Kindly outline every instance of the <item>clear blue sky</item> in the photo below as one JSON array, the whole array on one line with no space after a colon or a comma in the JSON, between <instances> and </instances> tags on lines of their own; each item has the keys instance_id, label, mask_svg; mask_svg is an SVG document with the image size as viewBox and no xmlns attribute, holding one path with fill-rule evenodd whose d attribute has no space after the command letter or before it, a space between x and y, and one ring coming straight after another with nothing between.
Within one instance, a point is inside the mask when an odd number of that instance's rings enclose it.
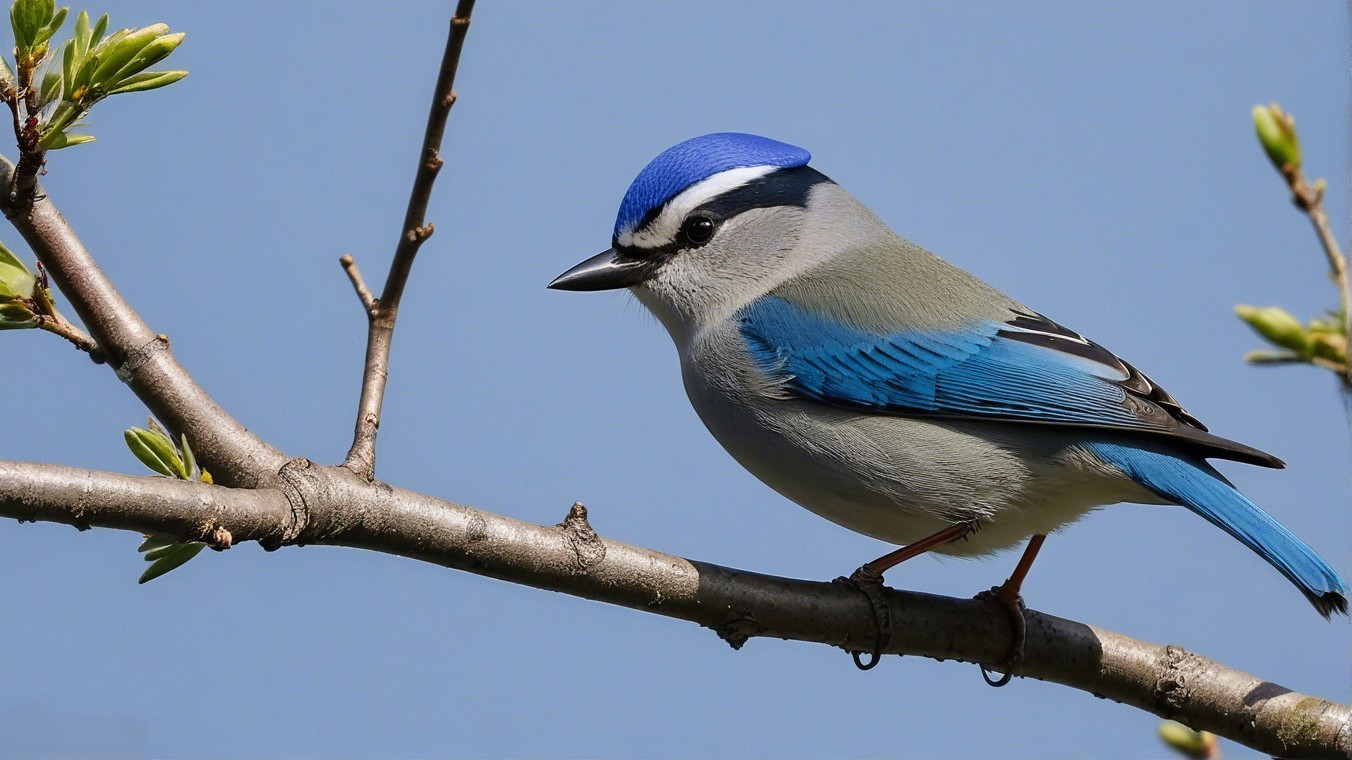
<instances>
[{"instance_id":1,"label":"clear blue sky","mask_svg":"<svg viewBox=\"0 0 1352 760\"><path fill-rule=\"evenodd\" d=\"M1334 302L1314 237L1254 143L1250 106L1276 99L1296 114L1310 171L1330 177L1329 206L1341 234L1348 218L1348 21L1343 3L555 3L482 0L465 48L443 172L430 212L438 231L421 253L401 314L380 451L380 476L397 484L530 521L554 524L580 499L606 537L755 571L828 580L888 549L798 509L743 472L706 433L685 400L670 339L627 295L546 292L551 277L607 245L617 203L634 174L656 153L680 139L721 129L757 132L809 148L816 166L853 192L900 232L1125 357L1160 382L1215 431L1276 453L1290 464L1284 472L1227 464L1226 475L1349 575L1349 434L1332 378L1313 369L1251 369L1239 357L1259 342L1230 312L1234 303L1279 303L1306 317ZM840 650L754 639L740 653L693 625L380 555L320 547L211 553L144 587L134 534L0 522L0 756L487 757L1160 756L1155 717L1057 686L1022 680L993 691L972 666L896 657L860 674ZM378 281L395 244L451 3L124 3L108 4L114 27L164 21L189 36L172 61L192 76L167 90L105 102L91 117L99 142L53 155L45 185L115 282L226 409L286 451L331 464L347 451L366 325L336 258L347 251ZM1119 505L1051 537L1024 591L1032 607L1153 641L1177 644L1298 690L1348 700L1349 623L1323 621L1289 583L1241 545L1184 509ZM6 333L0 456L139 473L120 436L146 412L112 375L46 334ZM916 559L888 578L899 586L965 597L1003 580L1015 556L975 561Z\"/></svg>"}]
</instances>

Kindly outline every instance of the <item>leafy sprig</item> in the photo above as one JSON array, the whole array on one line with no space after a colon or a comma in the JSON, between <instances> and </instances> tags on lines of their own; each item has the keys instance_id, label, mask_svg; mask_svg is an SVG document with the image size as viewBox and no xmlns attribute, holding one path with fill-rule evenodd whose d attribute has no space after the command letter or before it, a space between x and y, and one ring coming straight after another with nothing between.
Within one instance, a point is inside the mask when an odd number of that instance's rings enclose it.
<instances>
[{"instance_id":1,"label":"leafy sprig","mask_svg":"<svg viewBox=\"0 0 1352 760\"><path fill-rule=\"evenodd\" d=\"M172 438L152 417L148 422L148 428L129 427L124 433L127 446L142 463L157 474L176 479L203 482L209 484L213 482L210 473L199 466L186 436L180 435L177 445ZM145 536L138 549L144 556L145 561L152 563L139 578L138 583L146 583L179 567L199 554L207 544L200 542L181 542L174 537L150 534Z\"/></svg>"},{"instance_id":2,"label":"leafy sprig","mask_svg":"<svg viewBox=\"0 0 1352 760\"><path fill-rule=\"evenodd\" d=\"M10 106L21 153L36 154L92 141L93 135L69 131L79 126L95 104L111 95L150 90L171 84L187 76L186 70L151 71L147 69L168 57L183 41L183 33L172 33L162 22L142 28L121 29L108 34L109 18L106 13L92 24L85 10L76 15L73 37L60 46L58 54L52 55L51 40L66 20L68 8L56 8L53 0L15 0L9 16L16 43L14 68L0 59L0 98Z\"/></svg>"},{"instance_id":3,"label":"leafy sprig","mask_svg":"<svg viewBox=\"0 0 1352 760\"><path fill-rule=\"evenodd\" d=\"M1253 106L1252 115L1257 137L1270 162L1288 184L1294 205L1308 215L1314 225L1329 264L1330 277L1338 288L1341 307L1306 323L1279 306L1258 307L1243 305L1236 306L1237 315L1278 350L1256 350L1245 355L1246 361L1257 364L1279 364L1306 363L1332 370L1339 375L1346 389L1352 392L1352 369L1348 361L1349 311L1352 299L1347 262L1332 232L1323 204L1327 182L1321 178L1309 183L1304 176L1302 153L1294 117L1275 103Z\"/></svg>"}]
</instances>

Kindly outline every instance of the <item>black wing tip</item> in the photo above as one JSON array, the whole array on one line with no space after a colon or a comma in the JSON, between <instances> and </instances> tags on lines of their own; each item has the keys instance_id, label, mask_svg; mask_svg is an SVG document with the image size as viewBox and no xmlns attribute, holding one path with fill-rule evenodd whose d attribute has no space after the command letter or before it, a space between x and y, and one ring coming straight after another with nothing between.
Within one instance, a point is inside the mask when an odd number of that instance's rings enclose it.
<instances>
[{"instance_id":1,"label":"black wing tip","mask_svg":"<svg viewBox=\"0 0 1352 760\"><path fill-rule=\"evenodd\" d=\"M1330 619L1335 612L1348 617L1348 601L1346 595L1340 591L1329 591L1321 593L1305 592L1306 596L1322 616L1326 619Z\"/></svg>"}]
</instances>

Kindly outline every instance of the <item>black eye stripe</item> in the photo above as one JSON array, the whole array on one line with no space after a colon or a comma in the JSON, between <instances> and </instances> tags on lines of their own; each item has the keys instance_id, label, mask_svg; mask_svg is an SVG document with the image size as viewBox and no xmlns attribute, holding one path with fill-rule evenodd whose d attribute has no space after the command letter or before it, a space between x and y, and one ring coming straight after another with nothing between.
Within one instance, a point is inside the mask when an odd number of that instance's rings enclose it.
<instances>
[{"instance_id":1,"label":"black eye stripe","mask_svg":"<svg viewBox=\"0 0 1352 760\"><path fill-rule=\"evenodd\" d=\"M805 207L812 188L819 184L832 182L829 178L809 166L801 166L785 169L779 169L720 195L708 201L694 211L691 216L698 214L707 216L717 222L731 217L750 209L775 206L788 206ZM643 231L668 208L665 203L650 210L635 229L635 233Z\"/></svg>"},{"instance_id":2,"label":"black eye stripe","mask_svg":"<svg viewBox=\"0 0 1352 760\"><path fill-rule=\"evenodd\" d=\"M812 188L819 184L832 182L829 178L807 165L788 169L780 169L713 198L698 208L694 213L707 215L716 220L729 218L750 209L780 206L790 206L805 208Z\"/></svg>"},{"instance_id":3,"label":"black eye stripe","mask_svg":"<svg viewBox=\"0 0 1352 760\"><path fill-rule=\"evenodd\" d=\"M783 206L805 207L812 188L819 184L831 182L830 178L807 166L779 169L710 200L696 209L684 220L675 240L656 247L620 246L618 239L613 239L612 244L621 257L632 260L647 260L658 266L681 250L703 245L686 236L686 225L696 218L705 217L714 224L709 240L723 221L750 209ZM642 232L668 207L664 204L650 211L635 232Z\"/></svg>"}]
</instances>

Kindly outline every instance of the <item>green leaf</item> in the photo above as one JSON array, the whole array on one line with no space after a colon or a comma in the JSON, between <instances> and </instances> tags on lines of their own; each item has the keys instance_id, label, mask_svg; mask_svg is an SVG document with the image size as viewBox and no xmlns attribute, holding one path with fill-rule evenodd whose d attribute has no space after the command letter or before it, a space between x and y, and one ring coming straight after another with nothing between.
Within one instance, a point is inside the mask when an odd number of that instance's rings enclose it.
<instances>
[{"instance_id":1,"label":"green leaf","mask_svg":"<svg viewBox=\"0 0 1352 760\"><path fill-rule=\"evenodd\" d=\"M45 149L50 150L57 150L94 141L96 138L92 135L62 132L64 133L54 133L49 136L45 134L40 141L40 145Z\"/></svg>"},{"instance_id":2,"label":"green leaf","mask_svg":"<svg viewBox=\"0 0 1352 760\"><path fill-rule=\"evenodd\" d=\"M22 303L12 302L10 303L0 303L0 330L21 329L31 329L38 327L38 317Z\"/></svg>"},{"instance_id":3,"label":"green leaf","mask_svg":"<svg viewBox=\"0 0 1352 760\"><path fill-rule=\"evenodd\" d=\"M14 73L6 60L0 55L0 83L7 87L13 87L16 80Z\"/></svg>"},{"instance_id":4,"label":"green leaf","mask_svg":"<svg viewBox=\"0 0 1352 760\"><path fill-rule=\"evenodd\" d=\"M185 470L188 476L186 479L195 481L200 479L200 473L192 450L185 434L180 434L180 449L184 463Z\"/></svg>"},{"instance_id":5,"label":"green leaf","mask_svg":"<svg viewBox=\"0 0 1352 760\"><path fill-rule=\"evenodd\" d=\"M183 544L176 544L163 548L169 550L157 555L152 564L139 578L138 583L142 584L159 577L181 566L199 554L206 545L202 543L194 542ZM146 555L147 560L151 559L150 554L162 551L158 549Z\"/></svg>"},{"instance_id":6,"label":"green leaf","mask_svg":"<svg viewBox=\"0 0 1352 760\"><path fill-rule=\"evenodd\" d=\"M87 11L81 10L77 15L73 29L73 41L77 47L83 47L87 49L90 32L89 18Z\"/></svg>"},{"instance_id":7,"label":"green leaf","mask_svg":"<svg viewBox=\"0 0 1352 760\"><path fill-rule=\"evenodd\" d=\"M167 25L155 24L142 29L131 31L124 37L115 41L116 34L100 47L106 48L100 63L93 73L91 80L92 85L101 87L109 84L117 73L143 49L160 35L169 31Z\"/></svg>"},{"instance_id":8,"label":"green leaf","mask_svg":"<svg viewBox=\"0 0 1352 760\"><path fill-rule=\"evenodd\" d=\"M1277 364L1304 363L1308 360L1301 355L1287 351L1255 350L1246 353L1243 358L1245 362L1255 364Z\"/></svg>"},{"instance_id":9,"label":"green leaf","mask_svg":"<svg viewBox=\"0 0 1352 760\"><path fill-rule=\"evenodd\" d=\"M165 34L157 37L140 50L136 55L111 78L109 82L110 88L115 86L128 77L141 72L150 66L164 59L180 45L185 35L183 32L174 34Z\"/></svg>"},{"instance_id":10,"label":"green leaf","mask_svg":"<svg viewBox=\"0 0 1352 760\"><path fill-rule=\"evenodd\" d=\"M186 77L189 72L180 70L172 71L150 72L139 73L129 77L107 92L108 95L150 90L172 84Z\"/></svg>"},{"instance_id":11,"label":"green leaf","mask_svg":"<svg viewBox=\"0 0 1352 760\"><path fill-rule=\"evenodd\" d=\"M1257 105L1251 110L1258 138L1273 165L1280 171L1286 166L1299 169L1302 160L1300 147L1293 116L1286 113L1274 102L1267 106Z\"/></svg>"},{"instance_id":12,"label":"green leaf","mask_svg":"<svg viewBox=\"0 0 1352 760\"><path fill-rule=\"evenodd\" d=\"M1314 356L1342 364L1347 363L1347 339L1343 334L1335 332L1320 332L1312 334L1312 349Z\"/></svg>"},{"instance_id":13,"label":"green leaf","mask_svg":"<svg viewBox=\"0 0 1352 760\"><path fill-rule=\"evenodd\" d=\"M66 23L66 12L70 8L58 8L56 13L51 15L38 31L37 40L38 45L45 45L54 37L58 30L61 30L61 24Z\"/></svg>"},{"instance_id":14,"label":"green leaf","mask_svg":"<svg viewBox=\"0 0 1352 760\"><path fill-rule=\"evenodd\" d=\"M170 545L177 542L169 537L157 534L143 534L143 541L138 548L138 551L143 553L160 547Z\"/></svg>"},{"instance_id":15,"label":"green leaf","mask_svg":"<svg viewBox=\"0 0 1352 760\"><path fill-rule=\"evenodd\" d=\"M136 457L151 470L165 476L180 479L188 479L181 458L168 437L159 432L133 427L124 431L124 437L129 448Z\"/></svg>"},{"instance_id":16,"label":"green leaf","mask_svg":"<svg viewBox=\"0 0 1352 760\"><path fill-rule=\"evenodd\" d=\"M55 8L55 0L15 0L10 12L11 24L17 48L22 49L33 48L36 44L38 35L51 19Z\"/></svg>"},{"instance_id":17,"label":"green leaf","mask_svg":"<svg viewBox=\"0 0 1352 760\"><path fill-rule=\"evenodd\" d=\"M1258 307L1243 305L1236 305L1235 310L1239 317L1265 338L1276 345L1296 352L1308 358L1312 349L1310 338L1303 324L1286 310L1276 306Z\"/></svg>"},{"instance_id":18,"label":"green leaf","mask_svg":"<svg viewBox=\"0 0 1352 760\"><path fill-rule=\"evenodd\" d=\"M167 555L175 553L183 544L175 542L153 548L146 552L144 559L147 561L156 561Z\"/></svg>"},{"instance_id":19,"label":"green leaf","mask_svg":"<svg viewBox=\"0 0 1352 760\"><path fill-rule=\"evenodd\" d=\"M93 72L101 61L100 53L96 50L87 55L77 68L71 80L67 84L67 97L72 100L77 100L84 105L88 99L88 88Z\"/></svg>"},{"instance_id":20,"label":"green leaf","mask_svg":"<svg viewBox=\"0 0 1352 760\"><path fill-rule=\"evenodd\" d=\"M36 280L23 263L4 245L0 243L0 299L29 298L33 297Z\"/></svg>"},{"instance_id":21,"label":"green leaf","mask_svg":"<svg viewBox=\"0 0 1352 760\"><path fill-rule=\"evenodd\" d=\"M1186 757L1196 760L1205 760L1216 756L1219 750L1217 737L1209 732L1195 730L1175 721L1163 721L1158 730L1160 738L1173 749Z\"/></svg>"},{"instance_id":22,"label":"green leaf","mask_svg":"<svg viewBox=\"0 0 1352 760\"><path fill-rule=\"evenodd\" d=\"M60 96L63 78L61 72L53 68L49 68L43 76L39 92L39 107L48 104L55 100Z\"/></svg>"},{"instance_id":23,"label":"green leaf","mask_svg":"<svg viewBox=\"0 0 1352 760\"><path fill-rule=\"evenodd\" d=\"M64 21L67 16L68 9L63 7L58 10L50 19L51 20L39 30L36 36L36 46L45 47L50 40L64 23Z\"/></svg>"},{"instance_id":24,"label":"green leaf","mask_svg":"<svg viewBox=\"0 0 1352 760\"><path fill-rule=\"evenodd\" d=\"M93 47L99 43L107 29L109 21L108 13L104 13L95 24L90 34L87 47Z\"/></svg>"},{"instance_id":25,"label":"green leaf","mask_svg":"<svg viewBox=\"0 0 1352 760\"><path fill-rule=\"evenodd\" d=\"M61 73L64 82L69 82L73 80L76 69L77 57L79 55L78 44L76 40L72 40L65 43L61 48L62 68Z\"/></svg>"}]
</instances>

